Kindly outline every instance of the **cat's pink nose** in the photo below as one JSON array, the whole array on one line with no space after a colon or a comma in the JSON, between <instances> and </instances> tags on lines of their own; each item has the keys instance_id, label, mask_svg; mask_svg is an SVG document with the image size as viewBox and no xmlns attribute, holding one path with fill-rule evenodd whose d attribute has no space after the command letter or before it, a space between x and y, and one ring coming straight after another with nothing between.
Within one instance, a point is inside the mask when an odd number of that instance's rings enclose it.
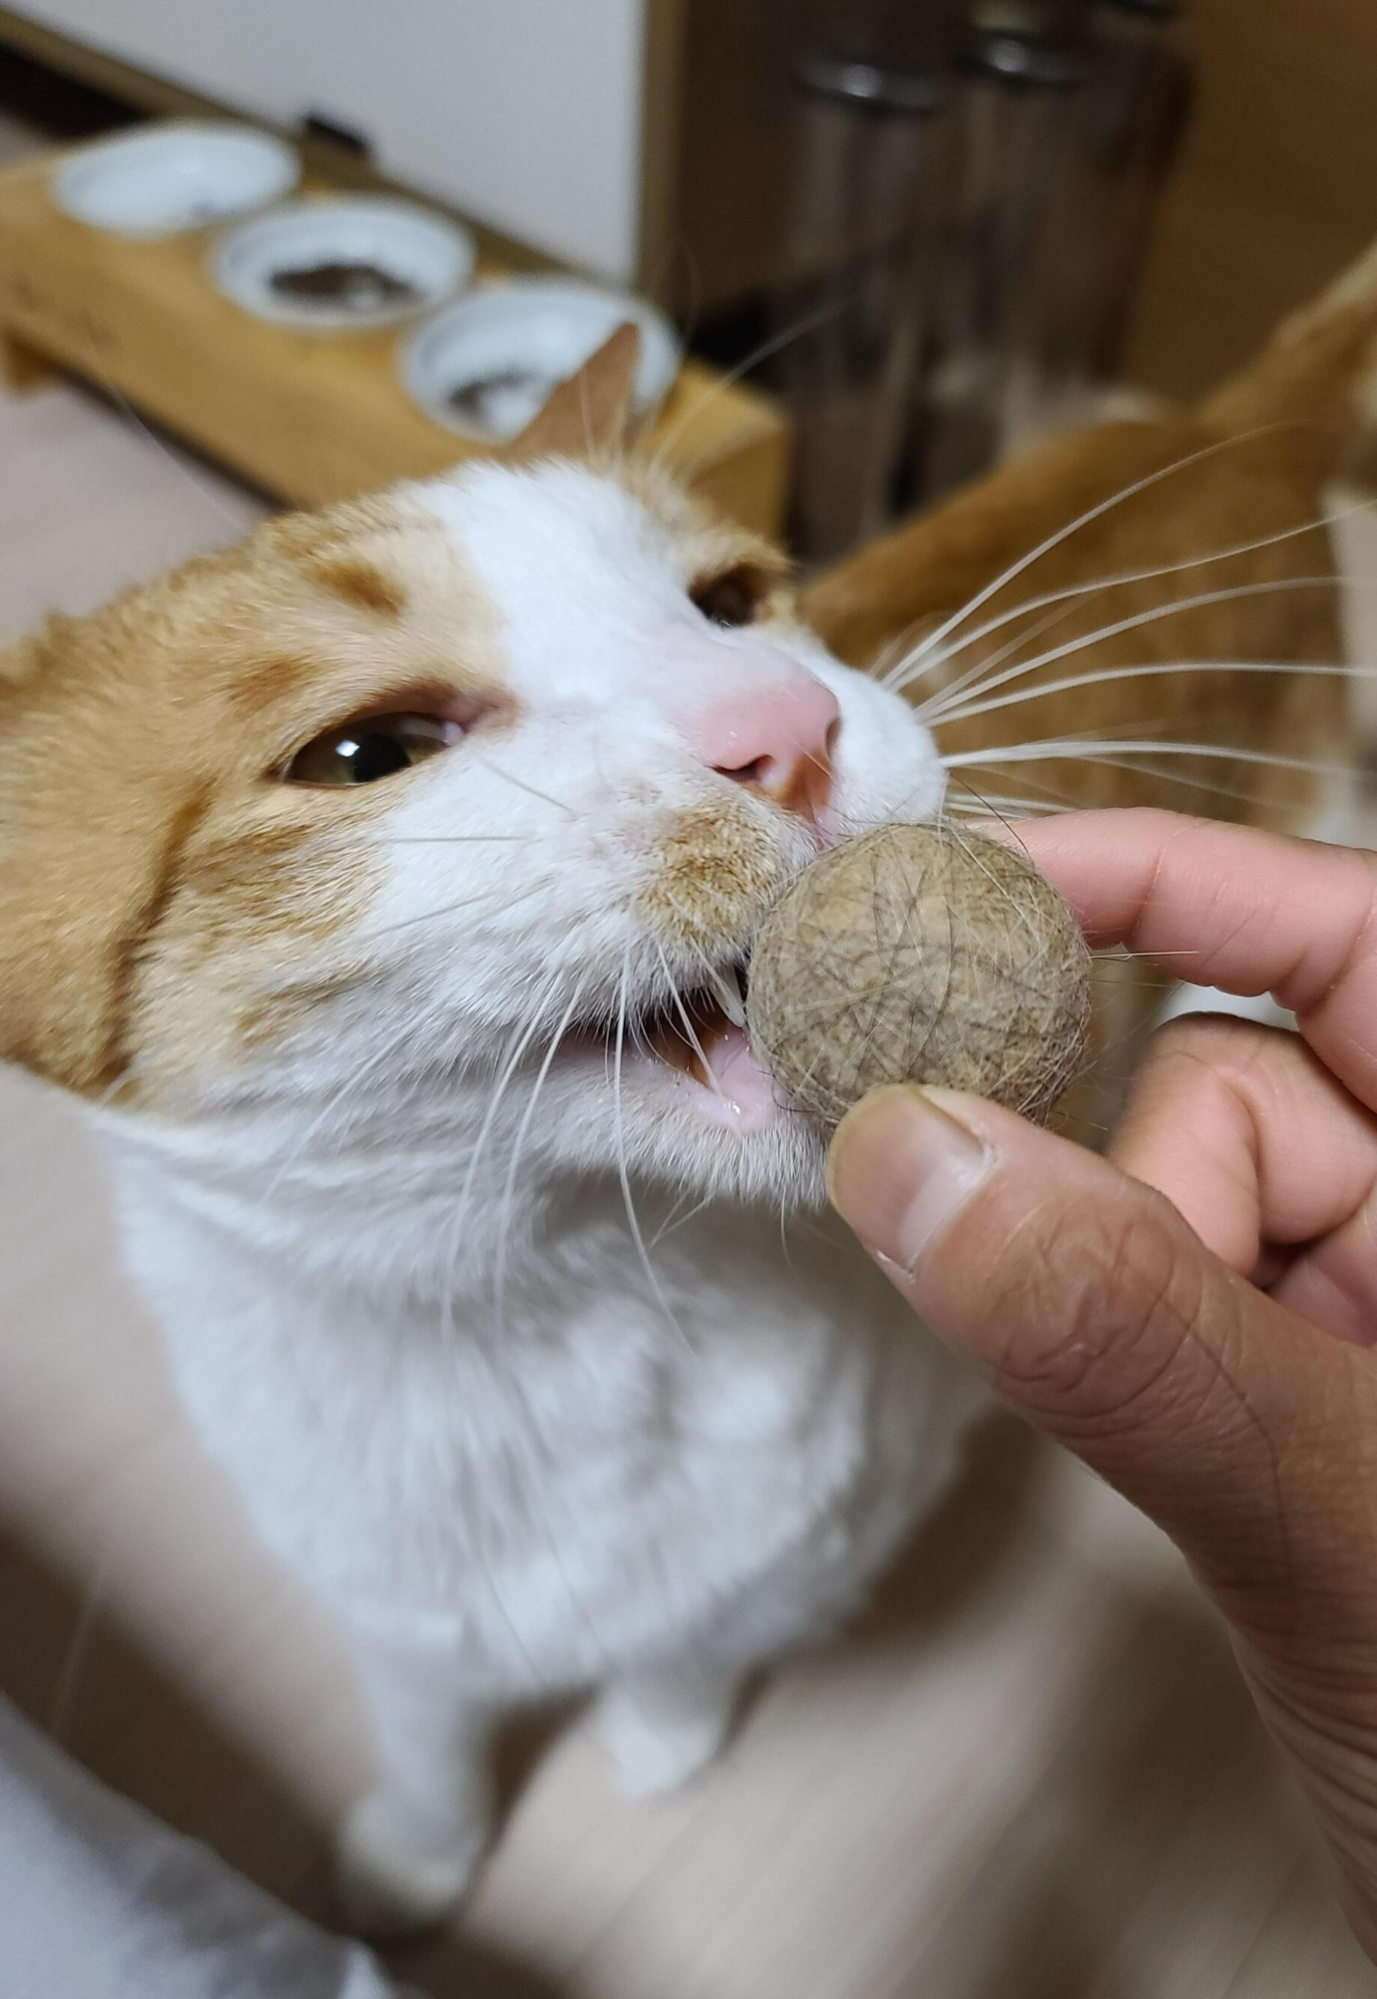
<instances>
[{"instance_id":1,"label":"cat's pink nose","mask_svg":"<svg viewBox=\"0 0 1377 1999\"><path fill-rule=\"evenodd\" d=\"M695 751L709 767L774 799L777 803L814 821L828 802L832 783L831 750L842 719L835 695L812 675L801 672L772 687L743 690L724 696L693 719L690 738Z\"/></svg>"}]
</instances>

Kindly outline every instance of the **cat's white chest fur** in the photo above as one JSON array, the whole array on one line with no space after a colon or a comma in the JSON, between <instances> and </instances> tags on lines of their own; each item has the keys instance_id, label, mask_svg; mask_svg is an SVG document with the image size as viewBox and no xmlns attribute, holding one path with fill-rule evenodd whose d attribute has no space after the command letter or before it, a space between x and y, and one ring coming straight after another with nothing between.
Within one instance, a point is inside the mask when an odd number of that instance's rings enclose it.
<instances>
[{"instance_id":1,"label":"cat's white chest fur","mask_svg":"<svg viewBox=\"0 0 1377 1999\"><path fill-rule=\"evenodd\" d=\"M351 1628L442 1649L467 1696L496 1703L599 1684L645 1666L692 1657L743 1667L838 1619L947 1474L972 1391L854 1247L797 1231L787 1251L769 1214L723 1209L687 1225L656 1250L657 1297L634 1253L616 1189L586 1191L553 1223L502 1299L457 1296L446 1315L399 1289L391 1301L352 1282L343 1246L335 1286L313 1265L294 1271L244 1229L252 1206L221 1191L192 1196L144 1158L118 1175L134 1271L162 1319L179 1386L207 1446L231 1474L264 1541Z\"/></svg>"}]
</instances>

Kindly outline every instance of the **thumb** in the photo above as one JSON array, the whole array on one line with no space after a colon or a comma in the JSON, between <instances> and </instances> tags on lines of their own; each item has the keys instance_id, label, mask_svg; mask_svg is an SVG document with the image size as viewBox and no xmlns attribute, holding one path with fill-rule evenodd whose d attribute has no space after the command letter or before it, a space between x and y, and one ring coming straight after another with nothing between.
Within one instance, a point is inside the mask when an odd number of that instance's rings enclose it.
<instances>
[{"instance_id":1,"label":"thumb","mask_svg":"<svg viewBox=\"0 0 1377 1999\"><path fill-rule=\"evenodd\" d=\"M1357 1421L1374 1418L1365 1359L1273 1303L1215 1259L1166 1200L1104 1161L979 1099L897 1087L876 1093L850 1113L833 1140L829 1177L833 1202L909 1302L940 1336L981 1363L1004 1400L1102 1474L1170 1534L1217 1595L1246 1623L1278 1613L1277 1580L1308 1578L1331 1603L1352 1582L1367 1600L1372 1546L1347 1515L1353 1495L1327 1489Z\"/></svg>"}]
</instances>

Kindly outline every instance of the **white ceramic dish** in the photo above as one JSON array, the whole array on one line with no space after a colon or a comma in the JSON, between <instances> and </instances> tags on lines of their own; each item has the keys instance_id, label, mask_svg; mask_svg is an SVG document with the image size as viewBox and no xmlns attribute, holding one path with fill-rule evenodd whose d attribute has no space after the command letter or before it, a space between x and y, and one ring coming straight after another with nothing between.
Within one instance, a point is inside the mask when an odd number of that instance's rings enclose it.
<instances>
[{"instance_id":1,"label":"white ceramic dish","mask_svg":"<svg viewBox=\"0 0 1377 1999\"><path fill-rule=\"evenodd\" d=\"M250 126L189 121L138 127L82 150L63 165L53 185L53 199L64 212L91 226L130 237L155 237L200 228L259 210L284 197L300 180L300 160L292 147Z\"/></svg>"},{"instance_id":2,"label":"white ceramic dish","mask_svg":"<svg viewBox=\"0 0 1377 1999\"><path fill-rule=\"evenodd\" d=\"M400 363L403 382L411 398L441 426L468 438L501 443L519 434L559 383L573 375L622 322L632 321L642 332L634 401L642 412L660 400L671 386L679 366L679 345L671 324L645 302L568 279L520 279L459 301L423 326L406 345Z\"/></svg>"},{"instance_id":3,"label":"white ceramic dish","mask_svg":"<svg viewBox=\"0 0 1377 1999\"><path fill-rule=\"evenodd\" d=\"M469 232L426 208L382 195L300 201L243 225L225 238L214 261L217 288L257 317L303 329L337 331L386 326L433 308L469 281L476 252Z\"/></svg>"}]
</instances>

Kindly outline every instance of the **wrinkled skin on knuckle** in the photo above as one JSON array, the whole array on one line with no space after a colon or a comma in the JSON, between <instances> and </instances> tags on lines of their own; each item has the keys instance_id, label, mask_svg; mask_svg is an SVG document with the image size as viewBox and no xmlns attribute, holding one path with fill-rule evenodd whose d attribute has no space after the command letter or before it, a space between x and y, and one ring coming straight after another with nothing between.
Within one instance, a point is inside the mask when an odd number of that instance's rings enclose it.
<instances>
[{"instance_id":1,"label":"wrinkled skin on knuckle","mask_svg":"<svg viewBox=\"0 0 1377 1999\"><path fill-rule=\"evenodd\" d=\"M1148 1118L1160 1121L1169 1114L1186 1113L1195 1129L1219 1125L1243 1095L1250 1077L1264 1069L1276 1030L1218 1016L1191 1016L1170 1023L1156 1032L1141 1063L1125 1128L1129 1133ZM1112 1152L1122 1149L1123 1130Z\"/></svg>"},{"instance_id":2,"label":"wrinkled skin on knuckle","mask_svg":"<svg viewBox=\"0 0 1377 1999\"><path fill-rule=\"evenodd\" d=\"M1333 1378L1313 1386L1304 1407L1276 1430L1274 1506L1286 1557L1255 1576L1231 1577L1228 1582L1245 1584L1241 1600L1228 1599L1237 1624L1253 1633L1320 1711L1352 1710L1360 1696L1377 1745L1377 1392L1368 1353L1336 1345Z\"/></svg>"},{"instance_id":3,"label":"wrinkled skin on knuckle","mask_svg":"<svg viewBox=\"0 0 1377 1999\"><path fill-rule=\"evenodd\" d=\"M1355 1656L1338 1671L1315 1671L1316 1660L1326 1660L1331 1648L1327 1641L1278 1647L1269 1635L1245 1637L1235 1639L1235 1650L1267 1728L1296 1771L1342 1871L1355 1890L1354 1907L1366 1912L1361 1924L1366 1934L1377 1936L1377 1726L1377 1694L1369 1649L1365 1665Z\"/></svg>"},{"instance_id":4,"label":"wrinkled skin on knuckle","mask_svg":"<svg viewBox=\"0 0 1377 1999\"><path fill-rule=\"evenodd\" d=\"M1180 1060L1203 1061L1213 1068L1223 1059L1234 1066L1244 1048L1251 1053L1267 1041L1269 1030L1239 1017L1207 1014L1184 1015L1155 1030L1149 1045L1149 1059L1169 1063Z\"/></svg>"},{"instance_id":5,"label":"wrinkled skin on knuckle","mask_svg":"<svg viewBox=\"0 0 1377 1999\"><path fill-rule=\"evenodd\" d=\"M1021 1253L1000 1260L1003 1274L992 1309L1009 1330L997 1368L1000 1388L1068 1441L1092 1433L1110 1437L1160 1414L1164 1402L1189 1393L1187 1384L1174 1382L1200 1310L1200 1284L1192 1260L1183 1259L1177 1231L1155 1205L1125 1196L1119 1201L1048 1203L1025 1221Z\"/></svg>"}]
</instances>

